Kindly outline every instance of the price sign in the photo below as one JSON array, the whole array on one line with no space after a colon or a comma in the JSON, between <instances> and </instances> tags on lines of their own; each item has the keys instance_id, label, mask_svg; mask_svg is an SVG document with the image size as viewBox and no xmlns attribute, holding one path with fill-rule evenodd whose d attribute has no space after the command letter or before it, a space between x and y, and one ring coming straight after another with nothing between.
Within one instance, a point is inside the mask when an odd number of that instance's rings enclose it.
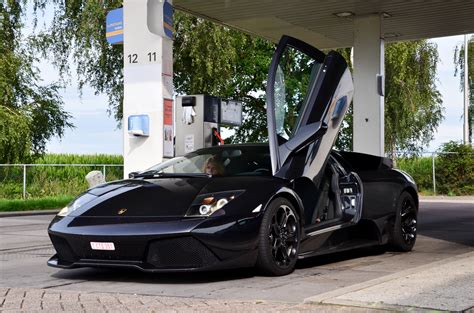
<instances>
[{"instance_id":1,"label":"price sign","mask_svg":"<svg viewBox=\"0 0 474 313\"><path fill-rule=\"evenodd\" d=\"M225 100L221 101L221 110L220 123L225 125L234 126L241 126L242 122L242 102L238 101L231 100L223 101Z\"/></svg>"}]
</instances>

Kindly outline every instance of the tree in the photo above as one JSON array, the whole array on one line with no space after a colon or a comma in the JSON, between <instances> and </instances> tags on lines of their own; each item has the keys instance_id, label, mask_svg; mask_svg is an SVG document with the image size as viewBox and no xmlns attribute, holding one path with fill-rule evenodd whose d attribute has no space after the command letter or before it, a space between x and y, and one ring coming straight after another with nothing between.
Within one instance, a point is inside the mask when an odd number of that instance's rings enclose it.
<instances>
[{"instance_id":1,"label":"tree","mask_svg":"<svg viewBox=\"0 0 474 313\"><path fill-rule=\"evenodd\" d=\"M0 31L0 113L1 117L0 128L0 163L6 163L24 160L31 152L35 155L42 153L48 140L54 136L62 136L65 128L73 126L69 121L70 115L62 109L63 103L58 94L59 85L55 84L45 85L40 85L41 80L39 70L33 65L37 60L32 53L21 44L22 39L21 32L22 26L21 22L22 8L20 2L12 0L0 5L0 14L1 18Z\"/></svg>"},{"instance_id":2,"label":"tree","mask_svg":"<svg viewBox=\"0 0 474 313\"><path fill-rule=\"evenodd\" d=\"M267 137L265 99L266 76L274 47L272 43L187 14L179 11L175 11L176 36L174 42L174 81L176 92L182 94L205 93L222 97L244 100L244 122L230 141L237 142L265 141ZM37 8L42 9L49 5L54 7L54 19L50 27L39 34L36 47L46 55L52 54L62 77L66 79L69 72L69 56L72 55L77 65L76 70L81 87L88 82L97 92L106 92L109 96L109 108L119 122L122 117L121 109L123 93L122 48L108 45L105 38L105 15L108 10L118 7L122 1L92 1L74 0L63 2L36 0ZM436 46L426 41L414 41L386 45L386 148L391 152L400 149L419 150L430 141L442 117L441 98L435 86L437 55ZM339 147L350 149L352 145L352 115L348 114L337 143ZM350 63L350 49L339 50Z\"/></svg>"},{"instance_id":3,"label":"tree","mask_svg":"<svg viewBox=\"0 0 474 313\"><path fill-rule=\"evenodd\" d=\"M175 91L179 94L205 93L222 97L240 99L245 102L244 115L253 117L244 121L243 127L237 129L233 140L260 141L266 137L266 112L264 108L264 95L259 91L264 90L267 69L273 49L271 43L187 14L179 11L175 11L174 20L176 31L174 43L174 79ZM90 1L74 0L62 2L43 0L35 0L35 9L37 13L47 8L53 10L54 18L48 27L40 31L35 40L35 47L44 57L53 56L53 64L59 69L59 74L63 81L67 81L71 73L70 56L76 64L75 70L80 90L88 83L97 93L108 94L109 111L120 124L122 117L123 87L123 50L121 46L111 46L106 42L105 31L105 18L108 11L120 6L123 1Z\"/></svg>"},{"instance_id":4,"label":"tree","mask_svg":"<svg viewBox=\"0 0 474 313\"><path fill-rule=\"evenodd\" d=\"M393 158L396 150L404 150L419 151L430 142L443 117L442 98L436 87L436 70L438 59L438 54L436 45L425 40L417 40L388 44L386 48L386 57L385 68L386 72L385 91L385 141L386 149Z\"/></svg>"},{"instance_id":5,"label":"tree","mask_svg":"<svg viewBox=\"0 0 474 313\"><path fill-rule=\"evenodd\" d=\"M264 93L268 68L274 48L273 44L261 39L252 37L243 33L187 14L179 11L175 11L175 21L176 33L174 43L174 79L175 91L179 94L188 94L205 93L222 97L242 100L245 104L243 113L245 117L242 127L236 128L235 134L229 141L234 142L251 142L266 141L267 135L265 100Z\"/></svg>"},{"instance_id":6,"label":"tree","mask_svg":"<svg viewBox=\"0 0 474 313\"><path fill-rule=\"evenodd\" d=\"M436 80L436 67L438 60L437 46L425 40L412 41L387 44L385 52L385 150L392 158L396 158L395 151L400 150L420 151L431 141L434 133L443 117L442 100L435 84ZM348 150L352 149L352 105L351 105L342 126L336 145L339 149ZM350 61L350 49L342 49L337 52L341 52L352 68Z\"/></svg>"},{"instance_id":7,"label":"tree","mask_svg":"<svg viewBox=\"0 0 474 313\"><path fill-rule=\"evenodd\" d=\"M474 113L474 36L471 36L468 42L468 74L469 98L468 117L469 137L469 141L472 145L473 141ZM455 77L458 73L460 77L460 90L464 92L464 72L465 68L464 61L464 57L465 49L464 44L459 44L461 45L456 46L454 54L455 72Z\"/></svg>"}]
</instances>

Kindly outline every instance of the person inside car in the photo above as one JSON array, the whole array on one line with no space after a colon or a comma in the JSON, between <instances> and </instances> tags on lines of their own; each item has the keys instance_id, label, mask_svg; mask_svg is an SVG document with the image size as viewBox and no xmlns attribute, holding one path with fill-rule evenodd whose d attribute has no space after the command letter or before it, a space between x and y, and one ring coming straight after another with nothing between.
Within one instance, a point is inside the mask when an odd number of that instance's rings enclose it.
<instances>
[{"instance_id":1,"label":"person inside car","mask_svg":"<svg viewBox=\"0 0 474 313\"><path fill-rule=\"evenodd\" d=\"M224 174L224 167L222 163L218 158L216 155L210 157L205 161L203 171L204 173L209 174L213 176L223 176Z\"/></svg>"}]
</instances>

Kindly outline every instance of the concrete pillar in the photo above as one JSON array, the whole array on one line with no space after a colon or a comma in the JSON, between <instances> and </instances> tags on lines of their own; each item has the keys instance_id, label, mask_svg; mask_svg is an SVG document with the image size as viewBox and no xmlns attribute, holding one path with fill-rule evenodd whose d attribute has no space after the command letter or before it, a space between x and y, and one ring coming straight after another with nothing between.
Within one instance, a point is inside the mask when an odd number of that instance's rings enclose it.
<instances>
[{"instance_id":1,"label":"concrete pillar","mask_svg":"<svg viewBox=\"0 0 474 313\"><path fill-rule=\"evenodd\" d=\"M353 75L354 79L354 91L353 108L354 112L353 127L353 151L382 156L384 153L384 106L383 87L384 81L383 77L384 73L384 44L382 28L383 16L376 13L376 15L358 16L354 17L354 71Z\"/></svg>"},{"instance_id":2,"label":"concrete pillar","mask_svg":"<svg viewBox=\"0 0 474 313\"><path fill-rule=\"evenodd\" d=\"M123 2L124 8L124 100L123 104L124 176L128 177L128 172L145 170L149 167L162 161L164 150L163 130L164 124L164 105L166 101L167 113L169 115L170 100L172 110L173 92L172 77L173 73L172 62L172 40L163 37L150 32L147 22L147 16L162 16L162 12L149 12L160 7L157 5L150 5L150 0L126 0ZM128 118L132 115L147 115L149 122L149 136L133 136L128 133ZM170 147L165 147L168 152Z\"/></svg>"}]
</instances>

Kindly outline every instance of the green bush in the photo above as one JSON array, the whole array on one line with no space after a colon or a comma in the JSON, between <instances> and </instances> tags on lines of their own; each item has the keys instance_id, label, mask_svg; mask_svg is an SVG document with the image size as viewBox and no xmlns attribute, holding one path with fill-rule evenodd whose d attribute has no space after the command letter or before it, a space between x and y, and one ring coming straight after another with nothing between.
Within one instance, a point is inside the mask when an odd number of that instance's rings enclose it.
<instances>
[{"instance_id":1,"label":"green bush","mask_svg":"<svg viewBox=\"0 0 474 313\"><path fill-rule=\"evenodd\" d=\"M436 161L436 179L438 192L442 194L457 195L474 195L474 148L469 145L465 145L452 141L450 141L442 146L441 152Z\"/></svg>"},{"instance_id":2,"label":"green bush","mask_svg":"<svg viewBox=\"0 0 474 313\"><path fill-rule=\"evenodd\" d=\"M419 190L420 191L425 194L431 194L433 189L432 176L432 157L414 157L400 158L397 161L397 167L411 175L414 179L416 183Z\"/></svg>"}]
</instances>

